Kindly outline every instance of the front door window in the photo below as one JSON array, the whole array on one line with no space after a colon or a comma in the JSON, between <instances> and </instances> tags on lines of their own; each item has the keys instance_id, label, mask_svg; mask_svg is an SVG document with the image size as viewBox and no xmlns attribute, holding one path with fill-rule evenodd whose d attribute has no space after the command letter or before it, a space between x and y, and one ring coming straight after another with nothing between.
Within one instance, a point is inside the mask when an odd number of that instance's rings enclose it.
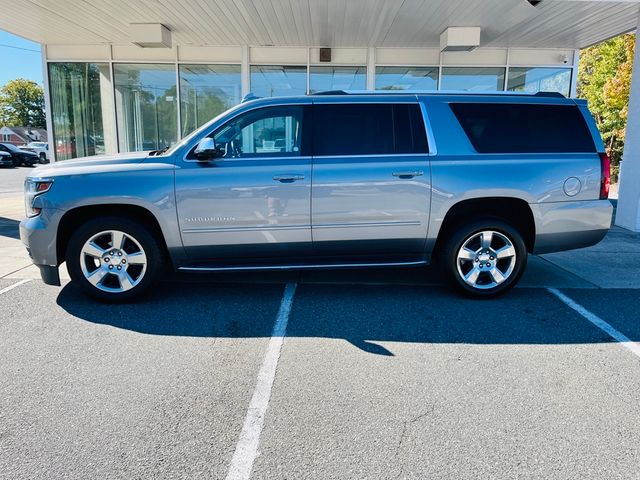
<instances>
[{"instance_id":1,"label":"front door window","mask_svg":"<svg viewBox=\"0 0 640 480\"><path fill-rule=\"evenodd\" d=\"M302 108L297 106L279 107L265 108L252 111L230 121L214 134L214 139L216 146L221 152L223 158L293 157L300 156L302 137Z\"/></svg>"}]
</instances>

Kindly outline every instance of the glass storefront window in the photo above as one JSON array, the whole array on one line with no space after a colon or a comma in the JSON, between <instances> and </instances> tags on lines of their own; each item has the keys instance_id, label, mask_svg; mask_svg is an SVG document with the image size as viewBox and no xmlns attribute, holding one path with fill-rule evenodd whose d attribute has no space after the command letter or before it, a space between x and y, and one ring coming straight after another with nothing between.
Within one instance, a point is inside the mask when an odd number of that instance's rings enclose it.
<instances>
[{"instance_id":1,"label":"glass storefront window","mask_svg":"<svg viewBox=\"0 0 640 480\"><path fill-rule=\"evenodd\" d=\"M111 95L109 68L108 64L84 63L49 63L50 96L51 102L54 143L56 160L64 160L79 157L97 155L105 153L103 118L103 95Z\"/></svg>"},{"instance_id":2,"label":"glass storefront window","mask_svg":"<svg viewBox=\"0 0 640 480\"><path fill-rule=\"evenodd\" d=\"M241 78L240 65L184 65L179 65L180 79L180 106L182 137L186 135L224 111L239 103L241 99Z\"/></svg>"},{"instance_id":3,"label":"glass storefront window","mask_svg":"<svg viewBox=\"0 0 640 480\"><path fill-rule=\"evenodd\" d=\"M174 144L177 140L177 121L176 76L175 65L159 64L114 64L114 76L119 147L121 152L160 149Z\"/></svg>"},{"instance_id":4,"label":"glass storefront window","mask_svg":"<svg viewBox=\"0 0 640 480\"><path fill-rule=\"evenodd\" d=\"M515 91L538 92L538 91L559 92L566 96L570 96L571 74L571 68L529 67L510 67L508 77L508 90Z\"/></svg>"},{"instance_id":5,"label":"glass storefront window","mask_svg":"<svg viewBox=\"0 0 640 480\"><path fill-rule=\"evenodd\" d=\"M251 84L250 91L255 95L259 97L293 96L306 94L306 82L307 70L305 66L262 66L252 65L250 69Z\"/></svg>"},{"instance_id":6,"label":"glass storefront window","mask_svg":"<svg viewBox=\"0 0 640 480\"><path fill-rule=\"evenodd\" d=\"M484 91L504 91L505 68L499 67L443 67L440 90L447 90Z\"/></svg>"},{"instance_id":7,"label":"glass storefront window","mask_svg":"<svg viewBox=\"0 0 640 480\"><path fill-rule=\"evenodd\" d=\"M437 90L438 80L438 67L405 67L385 66L376 68L375 85L376 90Z\"/></svg>"},{"instance_id":8,"label":"glass storefront window","mask_svg":"<svg viewBox=\"0 0 640 480\"><path fill-rule=\"evenodd\" d=\"M366 67L334 66L310 66L310 92L313 93L324 91L341 90L364 90L366 87Z\"/></svg>"}]
</instances>

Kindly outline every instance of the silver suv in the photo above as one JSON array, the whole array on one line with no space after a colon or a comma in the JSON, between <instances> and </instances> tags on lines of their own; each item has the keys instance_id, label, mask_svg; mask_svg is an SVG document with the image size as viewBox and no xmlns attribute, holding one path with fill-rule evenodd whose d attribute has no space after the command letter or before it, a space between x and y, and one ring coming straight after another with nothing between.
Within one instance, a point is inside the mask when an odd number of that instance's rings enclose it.
<instances>
[{"instance_id":1,"label":"silver suv","mask_svg":"<svg viewBox=\"0 0 640 480\"><path fill-rule=\"evenodd\" d=\"M608 199L609 161L586 103L553 94L389 94L329 92L310 96L246 101L217 117L169 149L61 162L37 168L25 182L26 219L20 225L21 238L47 284L60 285L58 266L65 260L72 280L93 297L108 301L127 301L147 290L167 267L181 271L206 271L416 265L437 262L455 286L475 297L495 296L515 285L525 269L528 253L544 253L590 246L602 240L611 225L612 207Z\"/></svg>"}]
</instances>

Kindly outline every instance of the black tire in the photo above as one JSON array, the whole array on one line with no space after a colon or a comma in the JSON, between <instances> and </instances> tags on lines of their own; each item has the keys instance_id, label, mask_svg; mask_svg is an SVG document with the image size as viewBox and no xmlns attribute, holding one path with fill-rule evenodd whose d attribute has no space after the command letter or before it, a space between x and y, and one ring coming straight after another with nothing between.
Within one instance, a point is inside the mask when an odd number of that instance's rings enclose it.
<instances>
[{"instance_id":1,"label":"black tire","mask_svg":"<svg viewBox=\"0 0 640 480\"><path fill-rule=\"evenodd\" d=\"M451 284L461 292L473 298L492 298L503 294L515 286L524 272L527 262L527 249L522 236L519 231L502 220L487 218L464 225L458 226L449 233L437 255L440 265ZM473 268L475 260L458 260L458 253L466 243L483 231L491 231L496 232L500 235L494 235L494 245L503 241L502 235L510 241L515 251L515 258L513 266L505 280L495 286L491 286L495 281L489 272L480 273L479 283L486 283L475 287L466 282L462 275L466 272L462 268ZM492 255L490 262L497 262ZM497 268L498 263L493 263L493 269ZM491 265L485 256L486 265Z\"/></svg>"},{"instance_id":2,"label":"black tire","mask_svg":"<svg viewBox=\"0 0 640 480\"><path fill-rule=\"evenodd\" d=\"M47 163L46 155L44 153L40 153L39 156L39 162L37 163L43 164Z\"/></svg>"},{"instance_id":3,"label":"black tire","mask_svg":"<svg viewBox=\"0 0 640 480\"><path fill-rule=\"evenodd\" d=\"M164 269L164 256L158 240L153 232L144 225L125 218L111 217L99 217L87 222L75 231L69 241L66 253L66 263L71 278L85 293L98 300L110 303L120 303L132 301L146 293L156 282ZM111 230L120 231L133 238L140 244L146 256L146 268L139 283L129 290L118 292L105 291L95 286L88 281L83 272L81 262L81 255L83 247L87 241L99 233Z\"/></svg>"}]
</instances>

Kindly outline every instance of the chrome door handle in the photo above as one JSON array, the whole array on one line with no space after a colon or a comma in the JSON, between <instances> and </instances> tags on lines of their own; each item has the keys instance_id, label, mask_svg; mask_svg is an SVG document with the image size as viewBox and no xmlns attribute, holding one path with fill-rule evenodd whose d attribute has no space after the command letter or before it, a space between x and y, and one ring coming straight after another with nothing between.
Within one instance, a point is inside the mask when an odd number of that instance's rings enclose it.
<instances>
[{"instance_id":1,"label":"chrome door handle","mask_svg":"<svg viewBox=\"0 0 640 480\"><path fill-rule=\"evenodd\" d=\"M296 174L284 174L280 175L276 175L272 177L274 181L278 181L284 183L288 183L293 182L299 180L304 180L304 175Z\"/></svg>"},{"instance_id":2,"label":"chrome door handle","mask_svg":"<svg viewBox=\"0 0 640 480\"><path fill-rule=\"evenodd\" d=\"M393 172L392 175L396 177L403 178L412 178L417 176L421 176L423 175L423 171L402 171L398 172Z\"/></svg>"}]
</instances>

